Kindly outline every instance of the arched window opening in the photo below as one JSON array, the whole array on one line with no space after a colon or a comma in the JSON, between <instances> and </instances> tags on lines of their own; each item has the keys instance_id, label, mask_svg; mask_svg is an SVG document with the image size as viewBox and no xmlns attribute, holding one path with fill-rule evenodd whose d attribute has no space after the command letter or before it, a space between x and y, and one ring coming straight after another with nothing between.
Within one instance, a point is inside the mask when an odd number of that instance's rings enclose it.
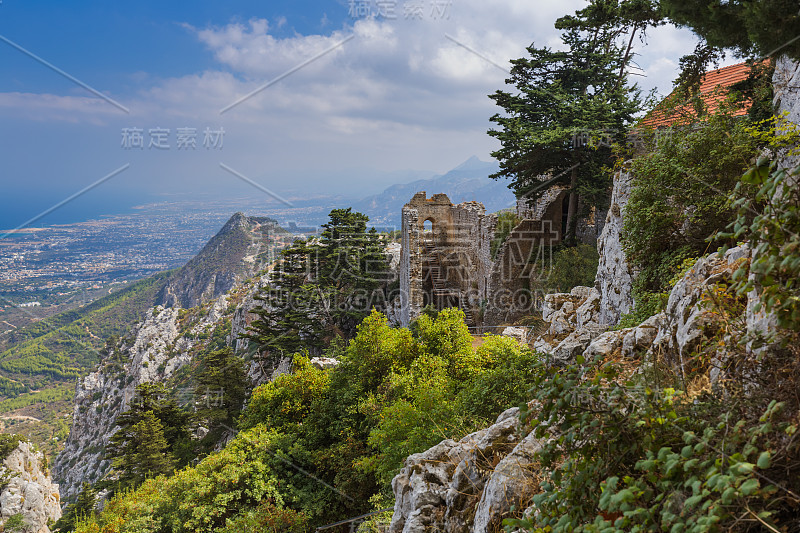
<instances>
[{"instance_id":1,"label":"arched window opening","mask_svg":"<svg viewBox=\"0 0 800 533\"><path fill-rule=\"evenodd\" d=\"M434 241L434 231L433 220L428 219L423 222L423 239L427 241Z\"/></svg>"}]
</instances>

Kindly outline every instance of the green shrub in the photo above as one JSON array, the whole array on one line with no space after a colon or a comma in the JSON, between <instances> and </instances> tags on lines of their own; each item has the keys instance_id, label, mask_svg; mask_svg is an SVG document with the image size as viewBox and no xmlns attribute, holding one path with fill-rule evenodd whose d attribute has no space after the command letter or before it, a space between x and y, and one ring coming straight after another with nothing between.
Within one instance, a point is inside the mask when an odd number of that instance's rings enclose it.
<instances>
[{"instance_id":1,"label":"green shrub","mask_svg":"<svg viewBox=\"0 0 800 533\"><path fill-rule=\"evenodd\" d=\"M18 446L21 441L25 441L28 440L19 435L7 434L0 434L0 462L4 461Z\"/></svg>"},{"instance_id":2,"label":"green shrub","mask_svg":"<svg viewBox=\"0 0 800 533\"><path fill-rule=\"evenodd\" d=\"M160 477L148 480L136 490L124 492L107 502L101 514L78 525L77 532L97 531L96 527L105 525L120 533L155 533L160 531L213 533L224 527L229 519L235 519L240 511L246 511L263 501L272 501L278 508L283 505L273 468L281 463L270 453L276 434L260 427L239 434L224 450L207 457L196 466L184 469L169 477Z\"/></svg>"},{"instance_id":3,"label":"green shrub","mask_svg":"<svg viewBox=\"0 0 800 533\"><path fill-rule=\"evenodd\" d=\"M247 407L239 421L239 428L249 429L261 424L282 433L291 433L297 431L297 426L306 420L314 403L325 393L330 381L330 372L320 370L313 366L307 356L297 355L293 359L294 373L281 375L271 382L263 384L254 390Z\"/></svg>"},{"instance_id":4,"label":"green shrub","mask_svg":"<svg viewBox=\"0 0 800 533\"><path fill-rule=\"evenodd\" d=\"M474 421L476 425L487 426L492 423L500 413L509 408L522 405L527 401L529 389L536 380L540 370L536 365L542 358L526 346L522 346L515 340L508 337L490 335L485 337L484 343L477 350L486 360L491 361L490 365L463 386L457 395L457 411Z\"/></svg>"},{"instance_id":5,"label":"green shrub","mask_svg":"<svg viewBox=\"0 0 800 533\"><path fill-rule=\"evenodd\" d=\"M740 388L721 395L702 394L687 398L684 392L669 387L665 376L652 371L635 378L622 373L623 368L599 358L558 371L547 368L531 391L541 410L524 414L543 444L533 457L541 477L540 490L531 500L531 516L506 520L506 525L530 531L619 533L631 531L733 531L744 510L771 532L796 518L793 491L797 491L797 448L788 437L797 433L797 398L779 402L769 397L785 393L771 387L760 388L756 394L745 395ZM796 353L770 358L770 378L786 377L786 364L796 368ZM796 387L796 377L781 389Z\"/></svg>"},{"instance_id":6,"label":"green shrub","mask_svg":"<svg viewBox=\"0 0 800 533\"><path fill-rule=\"evenodd\" d=\"M668 292L651 292L640 290L634 290L634 307L632 311L621 316L619 321L614 329L618 330L637 326L652 316L665 309L669 294Z\"/></svg>"},{"instance_id":7,"label":"green shrub","mask_svg":"<svg viewBox=\"0 0 800 533\"><path fill-rule=\"evenodd\" d=\"M740 196L735 202L739 210L737 220L732 226L732 236L738 239L746 238L750 241L753 251L753 262L749 265L742 265L734 275L738 294L745 294L756 289L760 300L755 309L774 313L780 326L795 331L800 331L800 223L800 191L797 184L800 179L800 166L789 169L782 169L766 158L760 158L755 166L742 176L742 184L757 187L758 191L753 199L741 195L741 188L735 192ZM761 206L759 214L750 221L750 211ZM754 274L753 279L748 279L748 273Z\"/></svg>"},{"instance_id":8,"label":"green shrub","mask_svg":"<svg viewBox=\"0 0 800 533\"><path fill-rule=\"evenodd\" d=\"M374 510L377 503L391 498L389 480L396 475L408 455L422 451L446 438L461 438L492 421L501 411L525 402L525 390L536 380L538 356L509 338L489 336L477 350L459 309L447 309L418 319L414 333L405 328L390 328L384 315L373 311L358 327L358 334L349 343L337 342L325 353L340 360L336 369L321 371L311 365L306 355L295 355L293 371L257 388L239 420L240 433L222 451L208 455L195 466L185 468L169 476L146 480L138 490L118 494L97 517L87 519L77 530L81 533L113 532L300 531Z\"/></svg>"},{"instance_id":9,"label":"green shrub","mask_svg":"<svg viewBox=\"0 0 800 533\"><path fill-rule=\"evenodd\" d=\"M599 261L599 255L595 246L579 244L572 247L564 247L554 252L552 268L546 279L545 284L546 289L558 292L568 292L575 286L593 286Z\"/></svg>"},{"instance_id":10,"label":"green shrub","mask_svg":"<svg viewBox=\"0 0 800 533\"><path fill-rule=\"evenodd\" d=\"M625 209L622 243L630 263L638 270L637 287L640 292L662 292L685 259L705 255L708 248L708 238L724 230L736 216L727 196L734 188L744 170L748 168L763 142L754 136L748 119L721 113L691 127L680 128L647 137L647 152L631 161L630 169L633 179L630 197Z\"/></svg>"},{"instance_id":11,"label":"green shrub","mask_svg":"<svg viewBox=\"0 0 800 533\"><path fill-rule=\"evenodd\" d=\"M3 525L2 531L6 532L15 533L21 533L25 531L27 527L27 525L21 512L16 514L12 515L7 519Z\"/></svg>"},{"instance_id":12,"label":"green shrub","mask_svg":"<svg viewBox=\"0 0 800 533\"><path fill-rule=\"evenodd\" d=\"M303 514L288 509L276 507L272 502L264 502L255 509L239 515L235 518L228 521L225 527L221 529L219 533L303 533L307 531L307 519Z\"/></svg>"}]
</instances>

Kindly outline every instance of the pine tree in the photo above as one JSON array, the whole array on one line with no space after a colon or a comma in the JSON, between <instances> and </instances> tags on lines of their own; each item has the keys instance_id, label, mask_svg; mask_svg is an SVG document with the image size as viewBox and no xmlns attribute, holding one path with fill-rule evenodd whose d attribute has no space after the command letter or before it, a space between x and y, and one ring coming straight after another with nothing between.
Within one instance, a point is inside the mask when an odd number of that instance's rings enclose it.
<instances>
[{"instance_id":1,"label":"pine tree","mask_svg":"<svg viewBox=\"0 0 800 533\"><path fill-rule=\"evenodd\" d=\"M275 363L279 357L292 354L306 347L321 347L324 328L319 316L322 302L320 289L314 279L312 267L316 262L308 245L305 241L298 240L281 252L280 260L271 273L268 284L257 292L255 300L262 303L252 311L258 318L252 322L245 337L255 342L264 353L268 362Z\"/></svg>"},{"instance_id":2,"label":"pine tree","mask_svg":"<svg viewBox=\"0 0 800 533\"><path fill-rule=\"evenodd\" d=\"M380 236L374 228L367 230L368 217L349 208L332 210L318 242L297 241L281 253L281 259L272 273L268 284L257 293L256 300L262 302L253 312L259 317L251 324L246 338L253 340L265 354L270 363L274 364L278 357L292 354L307 349L314 352L335 336L351 337L355 332L356 326L374 308L384 306L382 287L387 282L388 262Z\"/></svg>"},{"instance_id":3,"label":"pine tree","mask_svg":"<svg viewBox=\"0 0 800 533\"><path fill-rule=\"evenodd\" d=\"M170 396L162 383L142 383L136 388L133 400L131 402L129 410L119 415L115 423L121 427L128 427L140 422L146 412L151 412L158 418L164 429L164 435L172 450L191 438L189 428L190 415L179 407L175 399Z\"/></svg>"},{"instance_id":4,"label":"pine tree","mask_svg":"<svg viewBox=\"0 0 800 533\"><path fill-rule=\"evenodd\" d=\"M197 417L207 425L212 440L216 439L220 430L226 427L232 427L244 404L248 390L248 380L244 362L241 358L235 356L231 347L212 352L205 357L203 369L198 373L195 400Z\"/></svg>"},{"instance_id":5,"label":"pine tree","mask_svg":"<svg viewBox=\"0 0 800 533\"><path fill-rule=\"evenodd\" d=\"M106 457L112 460L112 464L117 472L121 486L137 486L147 476L145 457L151 457L155 475L170 472L177 466L184 466L191 460L193 443L189 429L189 414L181 409L160 383L142 383L137 388L129 409L118 416L115 422L119 429L111 438L106 449ZM164 459L160 463L156 458L159 453L163 453Z\"/></svg>"},{"instance_id":6,"label":"pine tree","mask_svg":"<svg viewBox=\"0 0 800 533\"><path fill-rule=\"evenodd\" d=\"M153 411L147 411L141 414L139 421L131 426L121 428L112 436L110 444L111 454L114 459L112 463L113 469L118 475L118 484L123 487L137 487L147 478L173 473L176 464L176 460L165 437L164 427Z\"/></svg>"},{"instance_id":7,"label":"pine tree","mask_svg":"<svg viewBox=\"0 0 800 533\"><path fill-rule=\"evenodd\" d=\"M54 531L65 533L70 532L74 530L77 522L84 519L93 513L96 507L97 491L91 484L84 482L78 495L76 502L67 506L63 515L53 526Z\"/></svg>"},{"instance_id":8,"label":"pine tree","mask_svg":"<svg viewBox=\"0 0 800 533\"><path fill-rule=\"evenodd\" d=\"M627 128L641 104L638 89L627 86L627 69L632 59L632 47L635 37L642 36L647 25L659 24L660 14L650 1L642 0L593 0L587 8L559 20L555 26L562 30L563 50L528 46L529 58L512 60L511 78L506 81L517 88L517 94L499 91L490 97L505 111L505 115L496 114L490 119L501 127L488 133L501 141L502 147L491 154L500 161L501 169L492 178L512 178L509 186L519 197L526 196L535 199L546 190L545 178L551 180L547 185L563 184L570 188L566 240L574 240L580 199L587 205L600 205L605 201L611 181L610 172L606 170L612 160L611 143L625 141Z\"/></svg>"},{"instance_id":9,"label":"pine tree","mask_svg":"<svg viewBox=\"0 0 800 533\"><path fill-rule=\"evenodd\" d=\"M355 332L356 327L370 312L373 307L383 308L384 302L381 287L387 281L388 265L385 248L375 228L367 229L368 217L349 208L332 210L329 215L329 222L324 224L320 240L319 263L319 279L328 296L330 313L339 332L350 338Z\"/></svg>"}]
</instances>

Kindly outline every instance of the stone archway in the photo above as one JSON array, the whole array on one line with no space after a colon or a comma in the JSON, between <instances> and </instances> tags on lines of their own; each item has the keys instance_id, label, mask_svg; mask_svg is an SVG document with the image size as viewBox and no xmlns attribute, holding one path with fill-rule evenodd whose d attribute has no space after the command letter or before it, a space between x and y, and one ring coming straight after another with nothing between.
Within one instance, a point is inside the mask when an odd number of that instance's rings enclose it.
<instances>
[{"instance_id":1,"label":"stone archway","mask_svg":"<svg viewBox=\"0 0 800 533\"><path fill-rule=\"evenodd\" d=\"M437 225L433 217L426 217L422 222L422 240L425 242L430 242L432 243L436 241L436 235Z\"/></svg>"}]
</instances>

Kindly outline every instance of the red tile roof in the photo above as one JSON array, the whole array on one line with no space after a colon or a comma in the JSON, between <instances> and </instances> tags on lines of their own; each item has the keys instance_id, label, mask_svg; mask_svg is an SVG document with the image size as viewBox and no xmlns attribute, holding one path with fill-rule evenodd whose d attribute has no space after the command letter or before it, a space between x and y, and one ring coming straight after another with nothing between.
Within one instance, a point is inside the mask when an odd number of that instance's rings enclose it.
<instances>
[{"instance_id":1,"label":"red tile roof","mask_svg":"<svg viewBox=\"0 0 800 533\"><path fill-rule=\"evenodd\" d=\"M752 67L746 63L741 63L706 72L699 88L699 94L707 108L708 114L713 114L718 111L721 103L727 95L730 87L734 84L747 79ZM696 112L691 105L680 105L668 110L666 104L675 93L673 92L640 121L639 126L658 128L680 124L688 124L696 121ZM749 106L744 106L732 112L734 116L745 115Z\"/></svg>"}]
</instances>

